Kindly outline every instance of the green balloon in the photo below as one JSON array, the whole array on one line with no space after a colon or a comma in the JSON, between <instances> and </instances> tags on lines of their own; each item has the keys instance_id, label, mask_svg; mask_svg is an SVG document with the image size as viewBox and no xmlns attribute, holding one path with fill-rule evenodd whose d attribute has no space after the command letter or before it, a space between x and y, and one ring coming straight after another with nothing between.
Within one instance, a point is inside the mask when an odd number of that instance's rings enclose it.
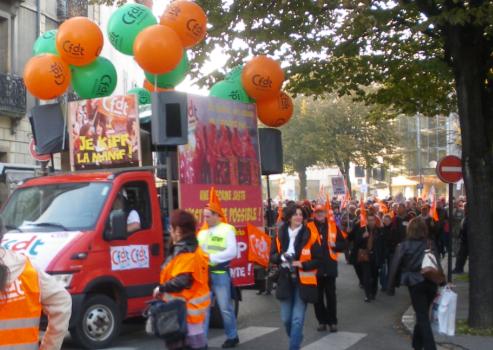
<instances>
[{"instance_id":1,"label":"green balloon","mask_svg":"<svg viewBox=\"0 0 493 350\"><path fill-rule=\"evenodd\" d=\"M239 65L239 66L234 67L231 71L226 74L225 79L225 80L230 81L240 81L241 83L241 76L243 68L243 65Z\"/></svg>"},{"instance_id":2,"label":"green balloon","mask_svg":"<svg viewBox=\"0 0 493 350\"><path fill-rule=\"evenodd\" d=\"M33 57L41 54L48 53L54 54L58 56L58 52L56 48L56 40L57 30L49 30L38 37L33 46Z\"/></svg>"},{"instance_id":3,"label":"green balloon","mask_svg":"<svg viewBox=\"0 0 493 350\"><path fill-rule=\"evenodd\" d=\"M128 94L136 94L137 96L139 105L151 104L151 93L147 90L144 88L137 87L128 91Z\"/></svg>"},{"instance_id":4,"label":"green balloon","mask_svg":"<svg viewBox=\"0 0 493 350\"><path fill-rule=\"evenodd\" d=\"M94 62L88 65L80 67L72 66L72 85L77 95L84 99L103 97L111 95L116 87L117 81L117 73L115 68L111 61L103 57L99 56Z\"/></svg>"},{"instance_id":5,"label":"green balloon","mask_svg":"<svg viewBox=\"0 0 493 350\"><path fill-rule=\"evenodd\" d=\"M173 70L165 74L157 75L157 84L155 84L160 88L173 88L183 81L185 79L188 68L188 59L186 51L184 51L183 56L180 62L177 67ZM146 78L153 86L155 83L156 75L146 72L144 72Z\"/></svg>"},{"instance_id":6,"label":"green balloon","mask_svg":"<svg viewBox=\"0 0 493 350\"><path fill-rule=\"evenodd\" d=\"M213 85L210 91L209 95L215 97L223 99L246 103L251 103L253 102L247 94L242 85L239 81L223 80Z\"/></svg>"},{"instance_id":7,"label":"green balloon","mask_svg":"<svg viewBox=\"0 0 493 350\"><path fill-rule=\"evenodd\" d=\"M152 25L157 24L157 20L150 9L143 5L134 3L130 3L122 6L112 14L108 23L107 31L108 37L112 45L119 51L128 55L133 55L133 44L138 34L144 29Z\"/></svg>"}]
</instances>

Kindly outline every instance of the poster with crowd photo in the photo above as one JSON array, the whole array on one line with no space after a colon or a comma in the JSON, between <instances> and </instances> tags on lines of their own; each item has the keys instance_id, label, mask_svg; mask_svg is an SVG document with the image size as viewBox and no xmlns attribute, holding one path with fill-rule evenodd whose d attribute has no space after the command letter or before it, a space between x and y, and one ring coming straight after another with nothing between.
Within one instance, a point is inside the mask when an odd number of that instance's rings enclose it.
<instances>
[{"instance_id":1,"label":"poster with crowd photo","mask_svg":"<svg viewBox=\"0 0 493 350\"><path fill-rule=\"evenodd\" d=\"M232 262L232 274L236 285L244 285L253 283L253 264L246 263L248 239L245 230L247 223L257 226L263 226L262 194L259 155L256 108L254 104L248 104L208 97L188 95L188 144L178 147L179 171L179 192L181 208L192 211L201 223L203 209L208 202L211 185L215 187L228 221L237 228L239 251L238 259Z\"/></svg>"},{"instance_id":2,"label":"poster with crowd photo","mask_svg":"<svg viewBox=\"0 0 493 350\"><path fill-rule=\"evenodd\" d=\"M131 95L110 97L77 101L68 103L68 122L70 142L70 159L72 170L86 170L107 168L141 166L140 133L138 118L138 105L136 95Z\"/></svg>"}]
</instances>

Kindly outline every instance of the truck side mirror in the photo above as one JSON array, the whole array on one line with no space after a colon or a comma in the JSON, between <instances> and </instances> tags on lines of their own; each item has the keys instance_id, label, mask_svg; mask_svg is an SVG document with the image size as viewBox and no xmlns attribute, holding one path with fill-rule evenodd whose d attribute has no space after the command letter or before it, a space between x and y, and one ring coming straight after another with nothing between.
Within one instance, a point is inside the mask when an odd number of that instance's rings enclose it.
<instances>
[{"instance_id":1,"label":"truck side mirror","mask_svg":"<svg viewBox=\"0 0 493 350\"><path fill-rule=\"evenodd\" d=\"M119 240L126 240L128 235L127 230L126 215L124 211L119 209L117 210L112 210L110 214L109 223L109 229L105 231L104 235L104 239L108 241Z\"/></svg>"}]
</instances>

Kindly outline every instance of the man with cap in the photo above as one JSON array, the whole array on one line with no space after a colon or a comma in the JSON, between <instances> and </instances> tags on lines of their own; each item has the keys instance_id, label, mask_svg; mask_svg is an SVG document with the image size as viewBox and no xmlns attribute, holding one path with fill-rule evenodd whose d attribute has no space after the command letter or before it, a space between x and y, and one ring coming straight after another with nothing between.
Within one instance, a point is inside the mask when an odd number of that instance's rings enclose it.
<instances>
[{"instance_id":1,"label":"man with cap","mask_svg":"<svg viewBox=\"0 0 493 350\"><path fill-rule=\"evenodd\" d=\"M210 267L209 265L211 290L214 295L219 307L223 321L225 333L227 338L221 348L232 348L239 344L235 314L233 308L231 290L231 277L229 273L230 262L236 257L237 253L236 231L234 227L226 223L226 218L220 204L219 199L214 189L211 187L209 203L204 209L203 214L205 222L197 237L201 248L209 255ZM210 313L210 309L206 319L205 325L206 333L209 327Z\"/></svg>"},{"instance_id":2,"label":"man with cap","mask_svg":"<svg viewBox=\"0 0 493 350\"><path fill-rule=\"evenodd\" d=\"M336 289L336 280L338 273L338 252L343 252L346 247L346 242L340 230L336 225L334 215L330 207L327 208L321 205L315 206L314 220L307 225L311 232L317 234L320 238L323 254L323 259L317 271L318 301L314 306L317 319L319 323L318 331L326 331L328 325L330 332L337 332L337 322Z\"/></svg>"}]
</instances>

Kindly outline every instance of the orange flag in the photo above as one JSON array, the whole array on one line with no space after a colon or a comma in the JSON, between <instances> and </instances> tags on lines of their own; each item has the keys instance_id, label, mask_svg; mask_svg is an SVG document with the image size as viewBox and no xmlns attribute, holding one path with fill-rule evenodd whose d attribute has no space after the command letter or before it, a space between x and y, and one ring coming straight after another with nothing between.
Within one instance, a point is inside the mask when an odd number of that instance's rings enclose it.
<instances>
[{"instance_id":1,"label":"orange flag","mask_svg":"<svg viewBox=\"0 0 493 350\"><path fill-rule=\"evenodd\" d=\"M434 221L439 221L437 210L436 195L434 186L432 186L429 194L431 203L430 208L429 214L431 218L433 218Z\"/></svg>"},{"instance_id":2,"label":"orange flag","mask_svg":"<svg viewBox=\"0 0 493 350\"><path fill-rule=\"evenodd\" d=\"M366 210L363 199L363 196L361 196L360 201L360 227L366 227L367 225L367 215Z\"/></svg>"},{"instance_id":3,"label":"orange flag","mask_svg":"<svg viewBox=\"0 0 493 350\"><path fill-rule=\"evenodd\" d=\"M248 262L256 263L266 268L268 267L269 263L269 258L271 246L271 240L269 236L265 233L249 223L248 222L246 229L248 236L249 243L248 248Z\"/></svg>"},{"instance_id":4,"label":"orange flag","mask_svg":"<svg viewBox=\"0 0 493 350\"><path fill-rule=\"evenodd\" d=\"M351 200L351 195L350 197L349 189L348 189L346 180L344 178L344 182L345 192L344 197L341 204L341 209L342 209L346 208L348 204Z\"/></svg>"},{"instance_id":5,"label":"orange flag","mask_svg":"<svg viewBox=\"0 0 493 350\"><path fill-rule=\"evenodd\" d=\"M386 214L390 211L389 210L386 204L381 200L379 202L379 208L380 212L384 213L382 214Z\"/></svg>"}]
</instances>

